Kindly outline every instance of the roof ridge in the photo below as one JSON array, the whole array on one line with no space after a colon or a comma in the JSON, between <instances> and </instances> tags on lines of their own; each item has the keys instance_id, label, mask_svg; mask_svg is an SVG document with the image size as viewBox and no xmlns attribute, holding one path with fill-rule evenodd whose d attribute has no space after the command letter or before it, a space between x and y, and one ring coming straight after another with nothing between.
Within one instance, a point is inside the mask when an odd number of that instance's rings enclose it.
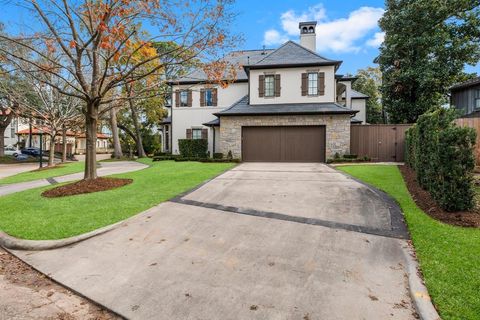
<instances>
[{"instance_id":1,"label":"roof ridge","mask_svg":"<svg viewBox=\"0 0 480 320\"><path fill-rule=\"evenodd\" d=\"M264 58L256 62L255 65L257 65L264 60L269 56L272 54L273 54L285 46L290 42L294 42L290 40L289 40L283 44L278 48L273 51L265 56Z\"/></svg>"},{"instance_id":2,"label":"roof ridge","mask_svg":"<svg viewBox=\"0 0 480 320\"><path fill-rule=\"evenodd\" d=\"M333 60L325 57L321 55L316 52L305 47L294 41L290 40L286 42L290 42L303 49L325 60L333 62L338 62L337 60Z\"/></svg>"}]
</instances>

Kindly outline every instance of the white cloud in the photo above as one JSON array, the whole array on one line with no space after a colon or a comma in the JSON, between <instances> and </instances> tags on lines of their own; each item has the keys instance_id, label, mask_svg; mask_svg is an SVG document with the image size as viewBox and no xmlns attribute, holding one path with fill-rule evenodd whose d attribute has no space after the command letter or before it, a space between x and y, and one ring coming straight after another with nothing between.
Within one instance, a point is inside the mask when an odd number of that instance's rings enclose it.
<instances>
[{"instance_id":1,"label":"white cloud","mask_svg":"<svg viewBox=\"0 0 480 320\"><path fill-rule=\"evenodd\" d=\"M288 42L288 37L284 35L280 34L281 33L274 29L269 29L271 30L267 30L264 35L264 44L267 45L274 45L286 42L287 40Z\"/></svg>"},{"instance_id":2,"label":"white cloud","mask_svg":"<svg viewBox=\"0 0 480 320\"><path fill-rule=\"evenodd\" d=\"M376 48L380 47L380 45L384 42L385 34L384 32L378 32L374 34L373 38L369 39L366 43L368 46Z\"/></svg>"},{"instance_id":3,"label":"white cloud","mask_svg":"<svg viewBox=\"0 0 480 320\"><path fill-rule=\"evenodd\" d=\"M350 52L358 52L361 48L362 44L358 43L378 28L378 21L384 13L383 8L363 7L349 13L348 17L333 20L329 20L325 9L322 4L308 8L308 10L300 13L290 10L281 15L281 19L282 31L271 29L264 33L264 43L268 45L280 44L292 36L299 36L298 22L314 20L318 22L316 31L317 35L317 51ZM375 34L375 40L380 42L380 35ZM373 46L373 39L365 44Z\"/></svg>"}]
</instances>

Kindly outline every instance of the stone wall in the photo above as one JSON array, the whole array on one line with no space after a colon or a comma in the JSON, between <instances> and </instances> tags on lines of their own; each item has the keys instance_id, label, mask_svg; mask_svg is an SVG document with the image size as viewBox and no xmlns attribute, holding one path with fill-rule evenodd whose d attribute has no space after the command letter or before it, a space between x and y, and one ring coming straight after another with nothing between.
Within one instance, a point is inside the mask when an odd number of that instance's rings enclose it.
<instances>
[{"instance_id":1,"label":"stone wall","mask_svg":"<svg viewBox=\"0 0 480 320\"><path fill-rule=\"evenodd\" d=\"M350 115L346 114L338 115L297 115L275 116L235 116L221 117L220 134L219 140L220 146L220 151L226 155L230 150L235 158L241 158L241 138L242 126L292 126L315 125L326 125L326 159L333 157L336 152L341 155L349 153L350 145Z\"/></svg>"}]
</instances>

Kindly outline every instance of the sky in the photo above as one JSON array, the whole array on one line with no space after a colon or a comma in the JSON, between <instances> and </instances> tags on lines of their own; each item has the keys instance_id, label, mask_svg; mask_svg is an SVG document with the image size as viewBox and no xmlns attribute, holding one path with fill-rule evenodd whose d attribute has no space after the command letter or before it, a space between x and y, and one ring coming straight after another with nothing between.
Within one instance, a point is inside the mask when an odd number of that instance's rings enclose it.
<instances>
[{"instance_id":1,"label":"sky","mask_svg":"<svg viewBox=\"0 0 480 320\"><path fill-rule=\"evenodd\" d=\"M244 42L238 45L238 49L261 49L264 45L268 48L277 48L287 40L298 41L299 36L298 22L303 21L317 20L317 51L321 55L334 60L342 60L343 63L339 71L340 74L356 74L357 70L376 65L372 62L378 54L378 49L383 39L383 34L378 26L378 21L384 13L384 0L356 0L350 1L322 0L236 0L233 10L237 15L231 31L244 37ZM0 21L4 22L12 28L20 21L28 21L28 13L22 11L15 8L6 1L0 13ZM475 72L480 74L480 63L475 66L466 68L466 72Z\"/></svg>"}]
</instances>

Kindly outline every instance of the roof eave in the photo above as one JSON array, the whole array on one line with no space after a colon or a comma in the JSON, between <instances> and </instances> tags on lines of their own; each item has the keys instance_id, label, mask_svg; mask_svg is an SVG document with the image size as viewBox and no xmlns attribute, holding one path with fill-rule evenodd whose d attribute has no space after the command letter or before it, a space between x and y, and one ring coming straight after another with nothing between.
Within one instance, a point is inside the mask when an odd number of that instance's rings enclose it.
<instances>
[{"instance_id":1,"label":"roof eave","mask_svg":"<svg viewBox=\"0 0 480 320\"><path fill-rule=\"evenodd\" d=\"M284 112L278 113L280 112L254 112L244 113L240 112L230 113L215 113L214 115L218 117L227 116L263 116L280 115L278 116L285 115L327 115L347 114L354 115L360 111L354 110L346 110L344 111L300 111Z\"/></svg>"},{"instance_id":2,"label":"roof eave","mask_svg":"<svg viewBox=\"0 0 480 320\"><path fill-rule=\"evenodd\" d=\"M329 61L327 62L306 63L292 64L281 64L259 65L248 65L244 66L244 70L248 75L248 70L253 69L265 69L284 68L301 67L322 66L336 66L337 69L342 63L342 61Z\"/></svg>"}]
</instances>

